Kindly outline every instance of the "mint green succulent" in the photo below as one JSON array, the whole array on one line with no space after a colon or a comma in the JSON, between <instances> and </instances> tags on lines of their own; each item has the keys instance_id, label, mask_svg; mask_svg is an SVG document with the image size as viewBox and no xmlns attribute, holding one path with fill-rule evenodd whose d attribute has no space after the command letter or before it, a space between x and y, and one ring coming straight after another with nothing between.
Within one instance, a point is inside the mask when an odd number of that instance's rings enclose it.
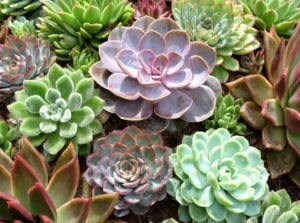
<instances>
[{"instance_id":1,"label":"mint green succulent","mask_svg":"<svg viewBox=\"0 0 300 223\"><path fill-rule=\"evenodd\" d=\"M41 7L42 3L40 0L1 0L0 3L0 12L5 15L9 15L13 16L24 15L29 13Z\"/></svg>"},{"instance_id":2,"label":"mint green succulent","mask_svg":"<svg viewBox=\"0 0 300 223\"><path fill-rule=\"evenodd\" d=\"M35 27L34 20L28 20L26 17L22 16L18 16L11 22L9 22L9 28L13 35L14 35L21 38L25 37L26 35L30 35L36 37L37 37L36 29Z\"/></svg>"},{"instance_id":3,"label":"mint green succulent","mask_svg":"<svg viewBox=\"0 0 300 223\"><path fill-rule=\"evenodd\" d=\"M243 10L243 5L237 3L232 0L189 0L188 2L184 0L172 0L172 13L175 20L183 30L187 31L191 40L198 40L206 42L211 47L215 48L217 53L217 60L216 65L213 71L213 75L217 77L222 82L226 82L230 71L239 71L239 61L232 56L235 55L245 55L259 48L260 44L256 37L257 30L253 28L255 21L255 17L249 14L244 15Z\"/></svg>"},{"instance_id":4,"label":"mint green succulent","mask_svg":"<svg viewBox=\"0 0 300 223\"><path fill-rule=\"evenodd\" d=\"M170 159L173 165L175 174L167 183L167 191L180 205L178 212L180 222L207 223L207 222L230 223L236 222L240 223L245 222L248 216L255 216L259 214L261 210L261 203L268 191L268 187L267 180L269 175L264 165L260 152L257 148L250 146L246 138L242 136L231 136L230 132L222 127L218 129L211 129L205 132L197 132L190 136L184 136L181 145L177 146L174 154L170 155Z\"/></svg>"},{"instance_id":5,"label":"mint green succulent","mask_svg":"<svg viewBox=\"0 0 300 223\"><path fill-rule=\"evenodd\" d=\"M38 24L39 32L39 36L47 39L57 55L57 59L61 61L70 61L72 58L71 53L74 48L80 51L86 48L93 51L98 51L98 47L102 42L107 40L109 34L113 28L117 26L126 25L132 18L134 10L128 0L40 0L44 4L43 8L44 16L40 17L40 23Z\"/></svg>"},{"instance_id":6,"label":"mint green succulent","mask_svg":"<svg viewBox=\"0 0 300 223\"><path fill-rule=\"evenodd\" d=\"M290 37L297 23L300 19L300 13L299 0L238 0L245 4L246 8L245 12L253 14L256 18L255 27L261 31L265 30L270 31L270 28L274 25L278 35L286 38Z\"/></svg>"},{"instance_id":7,"label":"mint green succulent","mask_svg":"<svg viewBox=\"0 0 300 223\"><path fill-rule=\"evenodd\" d=\"M17 137L18 135L16 126L14 125L9 124L4 121L0 121L0 148L6 153L10 156L14 155L13 154L13 142Z\"/></svg>"},{"instance_id":8,"label":"mint green succulent","mask_svg":"<svg viewBox=\"0 0 300 223\"><path fill-rule=\"evenodd\" d=\"M72 72L59 66L58 64L54 64L49 70L48 74L44 78L33 80L28 80L24 81L24 89L15 93L16 101L7 106L12 117L21 121L20 128L20 132L29 139L34 146L38 146L42 145L43 151L49 160L50 160L66 146L71 142L74 144L76 150L79 155L87 155L90 151L90 143L93 139L93 136L102 132L101 122L96 117L101 112L104 101L98 97L98 93L94 88L94 81L90 78L85 78L80 70Z\"/></svg>"},{"instance_id":9,"label":"mint green succulent","mask_svg":"<svg viewBox=\"0 0 300 223\"><path fill-rule=\"evenodd\" d=\"M240 108L243 104L243 99L241 98L236 98L238 99L233 98L230 94L228 94L223 97L223 96L219 94L216 101L216 105L213 116L209 119L206 120L202 123L205 125L205 129L207 130L211 128L217 129L218 128L224 128L228 130L232 133L234 133L242 135L246 135L251 133L251 131L243 122L239 122L240 116Z\"/></svg>"},{"instance_id":10,"label":"mint green succulent","mask_svg":"<svg viewBox=\"0 0 300 223\"><path fill-rule=\"evenodd\" d=\"M262 213L258 216L260 217L252 217L247 220L246 223L299 223L300 221L300 200L292 202L290 197L286 190L285 189L281 189L281 190L269 192L263 202L262 207Z\"/></svg>"}]
</instances>

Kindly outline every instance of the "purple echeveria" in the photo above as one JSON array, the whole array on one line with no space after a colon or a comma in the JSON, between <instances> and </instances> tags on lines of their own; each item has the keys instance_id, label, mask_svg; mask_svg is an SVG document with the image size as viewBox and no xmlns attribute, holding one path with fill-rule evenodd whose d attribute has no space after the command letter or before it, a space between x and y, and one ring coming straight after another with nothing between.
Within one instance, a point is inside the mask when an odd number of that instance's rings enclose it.
<instances>
[{"instance_id":1,"label":"purple echeveria","mask_svg":"<svg viewBox=\"0 0 300 223\"><path fill-rule=\"evenodd\" d=\"M99 50L101 60L93 65L90 70L91 75L98 84L103 88L107 90L104 97L107 101L105 108L109 113L116 113L121 119L132 121L140 121L155 117L158 117L163 120L178 119L180 118L188 122L199 122L205 120L213 114L216 100L216 94L221 92L221 86L219 81L210 74L215 65L216 55L215 51L210 47L199 41L190 42L187 32L180 29L176 22L169 18L154 19L148 16L144 16L133 23L132 27L118 27L113 30L110 35L107 42L100 45ZM110 72L103 72L103 67Z\"/></svg>"}]
</instances>

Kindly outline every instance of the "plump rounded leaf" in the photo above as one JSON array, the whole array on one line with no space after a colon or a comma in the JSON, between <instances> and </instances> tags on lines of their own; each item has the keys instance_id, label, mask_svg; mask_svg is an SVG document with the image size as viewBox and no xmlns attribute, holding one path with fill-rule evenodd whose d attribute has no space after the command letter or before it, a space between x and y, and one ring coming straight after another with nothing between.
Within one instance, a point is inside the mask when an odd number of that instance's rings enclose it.
<instances>
[{"instance_id":1,"label":"plump rounded leaf","mask_svg":"<svg viewBox=\"0 0 300 223\"><path fill-rule=\"evenodd\" d=\"M86 106L72 112L72 116L71 121L76 123L78 126L83 127L87 126L88 125L92 122L95 117L95 115L92 109Z\"/></svg>"},{"instance_id":2,"label":"plump rounded leaf","mask_svg":"<svg viewBox=\"0 0 300 223\"><path fill-rule=\"evenodd\" d=\"M40 80L25 80L24 83L24 89L26 93L28 96L37 95L41 96L43 99L45 96L47 91L47 87L45 83L44 83Z\"/></svg>"},{"instance_id":3,"label":"plump rounded leaf","mask_svg":"<svg viewBox=\"0 0 300 223\"><path fill-rule=\"evenodd\" d=\"M46 102L41 96L37 95L33 95L29 97L28 97L25 102L29 112L33 114L38 114L40 109L43 105L46 105Z\"/></svg>"},{"instance_id":4,"label":"plump rounded leaf","mask_svg":"<svg viewBox=\"0 0 300 223\"><path fill-rule=\"evenodd\" d=\"M37 136L41 134L42 133L39 127L41 120L38 118L27 118L21 122L20 128L20 132L26 136Z\"/></svg>"}]
</instances>

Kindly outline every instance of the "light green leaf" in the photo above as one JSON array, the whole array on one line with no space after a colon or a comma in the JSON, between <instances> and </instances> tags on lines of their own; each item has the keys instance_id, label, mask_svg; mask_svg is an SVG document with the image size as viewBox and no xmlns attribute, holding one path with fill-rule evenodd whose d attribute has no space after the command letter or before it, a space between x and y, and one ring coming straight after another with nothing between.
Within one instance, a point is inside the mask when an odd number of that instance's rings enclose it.
<instances>
[{"instance_id":1,"label":"light green leaf","mask_svg":"<svg viewBox=\"0 0 300 223\"><path fill-rule=\"evenodd\" d=\"M24 86L24 90L28 96L37 95L41 96L43 99L45 96L48 88L45 83L44 83L40 80L24 80L23 84Z\"/></svg>"},{"instance_id":2,"label":"light green leaf","mask_svg":"<svg viewBox=\"0 0 300 223\"><path fill-rule=\"evenodd\" d=\"M39 127L41 120L42 119L36 118L25 118L21 123L20 127L20 131L23 135L28 136L37 136L41 134L42 133Z\"/></svg>"},{"instance_id":3,"label":"light green leaf","mask_svg":"<svg viewBox=\"0 0 300 223\"><path fill-rule=\"evenodd\" d=\"M62 99L63 97L66 101L68 99L69 95L73 92L74 88L74 85L71 78L69 76L65 75L64 75L57 80L56 85L57 90L61 93Z\"/></svg>"},{"instance_id":4,"label":"light green leaf","mask_svg":"<svg viewBox=\"0 0 300 223\"><path fill-rule=\"evenodd\" d=\"M76 92L82 95L82 98L84 103L89 99L92 97L94 89L94 84L93 79L89 78L84 78L77 83L76 88Z\"/></svg>"},{"instance_id":5,"label":"light green leaf","mask_svg":"<svg viewBox=\"0 0 300 223\"><path fill-rule=\"evenodd\" d=\"M86 127L87 128L78 128L78 130L76 136L76 142L79 144L85 144L91 142L93 140L93 136L92 131L91 129Z\"/></svg>"},{"instance_id":6,"label":"light green leaf","mask_svg":"<svg viewBox=\"0 0 300 223\"><path fill-rule=\"evenodd\" d=\"M58 133L57 131L49 135L46 141L43 145L44 150L50 154L53 155L55 155L64 147L66 140L58 135Z\"/></svg>"},{"instance_id":7,"label":"light green leaf","mask_svg":"<svg viewBox=\"0 0 300 223\"><path fill-rule=\"evenodd\" d=\"M39 111L42 106L47 104L45 100L39 95L33 95L29 97L28 97L25 102L29 112L33 114L39 114Z\"/></svg>"},{"instance_id":8,"label":"light green leaf","mask_svg":"<svg viewBox=\"0 0 300 223\"><path fill-rule=\"evenodd\" d=\"M71 93L69 97L67 102L68 106L68 108L72 111L74 111L80 108L81 108L82 104L82 96L78 93L73 93L75 92Z\"/></svg>"},{"instance_id":9,"label":"light green leaf","mask_svg":"<svg viewBox=\"0 0 300 223\"><path fill-rule=\"evenodd\" d=\"M68 122L66 123L60 123L59 126L59 136L65 138L71 138L75 136L78 130L78 127L76 123L72 122Z\"/></svg>"},{"instance_id":10,"label":"light green leaf","mask_svg":"<svg viewBox=\"0 0 300 223\"><path fill-rule=\"evenodd\" d=\"M82 107L82 108L72 112L72 116L71 121L77 123L77 124L79 127L83 127L87 126L94 120L95 116L91 108L87 107Z\"/></svg>"},{"instance_id":11,"label":"light green leaf","mask_svg":"<svg viewBox=\"0 0 300 223\"><path fill-rule=\"evenodd\" d=\"M45 121L41 121L39 125L40 130L44 133L47 134L51 133L57 130L57 123L50 120L43 120Z\"/></svg>"}]
</instances>

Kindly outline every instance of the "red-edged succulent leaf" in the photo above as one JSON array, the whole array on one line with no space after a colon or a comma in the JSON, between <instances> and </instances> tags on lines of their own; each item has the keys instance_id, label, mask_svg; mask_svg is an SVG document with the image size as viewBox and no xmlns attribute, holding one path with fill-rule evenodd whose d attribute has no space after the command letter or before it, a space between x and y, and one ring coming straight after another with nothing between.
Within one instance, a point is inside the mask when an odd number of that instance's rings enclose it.
<instances>
[{"instance_id":1,"label":"red-edged succulent leaf","mask_svg":"<svg viewBox=\"0 0 300 223\"><path fill-rule=\"evenodd\" d=\"M282 72L285 67L284 66L284 60L285 44L285 40L283 39L281 39L277 48L271 64L271 68L270 73L267 73L268 80L274 85L277 81Z\"/></svg>"},{"instance_id":2,"label":"red-edged succulent leaf","mask_svg":"<svg viewBox=\"0 0 300 223\"><path fill-rule=\"evenodd\" d=\"M295 155L294 151L287 145L281 152L269 150L265 150L266 154L266 158L268 166L268 169L270 173L271 178L276 178L284 174L289 173L294 166L296 162L297 158Z\"/></svg>"},{"instance_id":3,"label":"red-edged succulent leaf","mask_svg":"<svg viewBox=\"0 0 300 223\"><path fill-rule=\"evenodd\" d=\"M8 170L10 172L13 166L13 162L11 158L2 150L0 150L0 166L2 166Z\"/></svg>"},{"instance_id":4,"label":"red-edged succulent leaf","mask_svg":"<svg viewBox=\"0 0 300 223\"><path fill-rule=\"evenodd\" d=\"M41 183L35 183L34 186L29 189L28 193L30 208L31 213L36 216L39 216L43 215L47 216L55 222L56 220L56 210L52 201L49 195Z\"/></svg>"},{"instance_id":5,"label":"red-edged succulent leaf","mask_svg":"<svg viewBox=\"0 0 300 223\"><path fill-rule=\"evenodd\" d=\"M279 101L284 105L285 103L285 97L287 96L288 90L288 82L287 78L288 70L287 68L284 68L277 81L274 85L274 92Z\"/></svg>"},{"instance_id":6,"label":"red-edged succulent leaf","mask_svg":"<svg viewBox=\"0 0 300 223\"><path fill-rule=\"evenodd\" d=\"M293 168L288 174L288 175L292 181L296 184L299 189L300 187L300 173L299 175L300 169L300 159L297 159L297 160Z\"/></svg>"},{"instance_id":7,"label":"red-edged succulent leaf","mask_svg":"<svg viewBox=\"0 0 300 223\"><path fill-rule=\"evenodd\" d=\"M8 209L11 215L13 222L16 222L13 220L19 220L22 222L35 222L34 218L30 212L21 204L16 200L9 200L8 202L7 200Z\"/></svg>"},{"instance_id":8,"label":"red-edged succulent leaf","mask_svg":"<svg viewBox=\"0 0 300 223\"><path fill-rule=\"evenodd\" d=\"M91 204L92 200L89 198L76 198L69 201L61 206L57 209L57 223L63 223L67 222L78 223L84 223L87 217L89 208Z\"/></svg>"},{"instance_id":9,"label":"red-edged succulent leaf","mask_svg":"<svg viewBox=\"0 0 300 223\"><path fill-rule=\"evenodd\" d=\"M41 223L56 223L54 221L47 216L43 215L39 217L41 218L40 219Z\"/></svg>"},{"instance_id":10,"label":"red-edged succulent leaf","mask_svg":"<svg viewBox=\"0 0 300 223\"><path fill-rule=\"evenodd\" d=\"M287 128L288 129L293 132L294 132L299 135L300 133L300 114L297 110L290 108L285 108L285 124Z\"/></svg>"},{"instance_id":11,"label":"red-edged succulent leaf","mask_svg":"<svg viewBox=\"0 0 300 223\"><path fill-rule=\"evenodd\" d=\"M225 83L225 85L228 89L231 94L235 97L237 98L241 98L245 101L251 101L253 100L251 95L245 83L244 78L245 77L242 77L230 82Z\"/></svg>"},{"instance_id":12,"label":"red-edged succulent leaf","mask_svg":"<svg viewBox=\"0 0 300 223\"><path fill-rule=\"evenodd\" d=\"M299 90L300 74L300 61L299 61L291 72L289 77L288 84L289 88L289 92L291 92L293 94L298 88Z\"/></svg>"},{"instance_id":13,"label":"red-edged succulent leaf","mask_svg":"<svg viewBox=\"0 0 300 223\"><path fill-rule=\"evenodd\" d=\"M289 67L292 69L294 68L296 64L300 61L300 23L299 21L296 27L293 32L293 33L288 42L286 47L285 56L285 67Z\"/></svg>"},{"instance_id":14,"label":"red-edged succulent leaf","mask_svg":"<svg viewBox=\"0 0 300 223\"><path fill-rule=\"evenodd\" d=\"M288 129L287 128L286 132L288 144L289 144L297 155L299 158L300 156L300 140L299 133L297 133L293 132Z\"/></svg>"},{"instance_id":15,"label":"red-edged succulent leaf","mask_svg":"<svg viewBox=\"0 0 300 223\"><path fill-rule=\"evenodd\" d=\"M75 152L73 144L70 144L59 157L57 163L54 168L54 171L47 187L47 190L51 197L55 205L56 209L66 202L70 200L74 197L79 183L80 171L78 158Z\"/></svg>"},{"instance_id":16,"label":"red-edged succulent leaf","mask_svg":"<svg viewBox=\"0 0 300 223\"><path fill-rule=\"evenodd\" d=\"M271 125L267 125L263 128L262 133L262 139L263 143L266 148L274 150L281 151L283 150L287 142L286 137L285 127L276 127Z\"/></svg>"},{"instance_id":17,"label":"red-edged succulent leaf","mask_svg":"<svg viewBox=\"0 0 300 223\"><path fill-rule=\"evenodd\" d=\"M7 193L8 194L12 194L11 187L11 176L9 171L4 167L0 165L0 191L3 192Z\"/></svg>"},{"instance_id":18,"label":"red-edged succulent leaf","mask_svg":"<svg viewBox=\"0 0 300 223\"><path fill-rule=\"evenodd\" d=\"M20 153L20 155L32 168L36 170L36 171L39 176L40 182L45 186L47 185L48 181L48 174L47 169L46 162L43 156L37 150L29 141L26 137L23 137L22 142L22 149Z\"/></svg>"},{"instance_id":19,"label":"red-edged succulent leaf","mask_svg":"<svg viewBox=\"0 0 300 223\"><path fill-rule=\"evenodd\" d=\"M244 103L240 109L240 114L243 119L247 124L253 128L260 130L261 129L266 125L266 121L262 115L261 114L261 107L259 106L255 103L251 101L248 101Z\"/></svg>"},{"instance_id":20,"label":"red-edged succulent leaf","mask_svg":"<svg viewBox=\"0 0 300 223\"><path fill-rule=\"evenodd\" d=\"M267 99L274 98L272 86L270 82L263 76L259 74L255 74L247 76L246 76L244 81L252 97L252 100L259 105L262 106L264 101Z\"/></svg>"},{"instance_id":21,"label":"red-edged succulent leaf","mask_svg":"<svg viewBox=\"0 0 300 223\"><path fill-rule=\"evenodd\" d=\"M88 214L86 221L86 223L103 223L110 216L119 197L118 193L111 193L113 194L108 194L98 195L91 198L92 200L91 206L90 206Z\"/></svg>"},{"instance_id":22,"label":"red-edged succulent leaf","mask_svg":"<svg viewBox=\"0 0 300 223\"><path fill-rule=\"evenodd\" d=\"M275 126L283 126L284 124L284 114L283 109L280 104L278 100L274 99L267 99L263 104L261 111L262 116L272 125Z\"/></svg>"},{"instance_id":23,"label":"red-edged succulent leaf","mask_svg":"<svg viewBox=\"0 0 300 223\"><path fill-rule=\"evenodd\" d=\"M11 172L11 181L13 193L16 198L20 201L25 208L29 209L29 200L27 192L36 182L40 182L39 176L38 175L36 171L19 155L17 155L15 159L13 168Z\"/></svg>"},{"instance_id":24,"label":"red-edged succulent leaf","mask_svg":"<svg viewBox=\"0 0 300 223\"><path fill-rule=\"evenodd\" d=\"M12 220L12 217L10 213L9 212L7 204L7 201L16 199L12 196L6 193L1 191L0 194L0 222L5 220L9 222L13 221Z\"/></svg>"}]
</instances>

